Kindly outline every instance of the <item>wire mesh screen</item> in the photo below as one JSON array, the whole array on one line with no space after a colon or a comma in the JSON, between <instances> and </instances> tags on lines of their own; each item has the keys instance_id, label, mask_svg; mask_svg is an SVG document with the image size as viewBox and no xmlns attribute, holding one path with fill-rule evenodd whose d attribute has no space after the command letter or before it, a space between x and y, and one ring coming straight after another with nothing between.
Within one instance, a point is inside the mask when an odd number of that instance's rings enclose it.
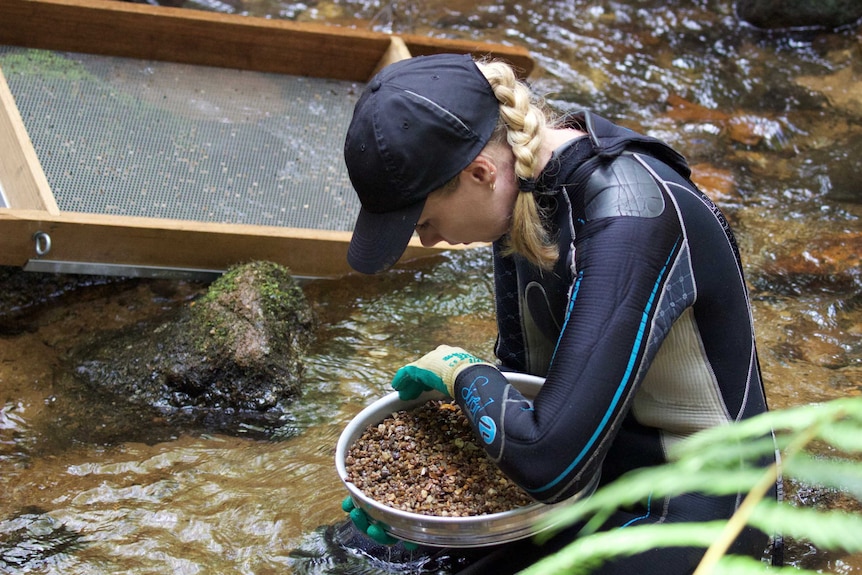
<instances>
[{"instance_id":1,"label":"wire mesh screen","mask_svg":"<svg viewBox=\"0 0 862 575\"><path fill-rule=\"evenodd\" d=\"M0 63L48 181L61 211L347 231L351 231L359 205L350 185L342 155L344 135L361 86L352 82L291 76L150 61L0 46Z\"/></svg>"}]
</instances>

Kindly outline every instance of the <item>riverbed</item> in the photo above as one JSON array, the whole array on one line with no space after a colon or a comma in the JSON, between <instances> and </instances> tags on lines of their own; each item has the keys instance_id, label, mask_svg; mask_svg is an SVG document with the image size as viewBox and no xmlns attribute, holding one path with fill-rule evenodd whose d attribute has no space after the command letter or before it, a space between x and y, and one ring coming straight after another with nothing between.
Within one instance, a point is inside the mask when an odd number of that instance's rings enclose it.
<instances>
[{"instance_id":1,"label":"riverbed","mask_svg":"<svg viewBox=\"0 0 862 575\"><path fill-rule=\"evenodd\" d=\"M345 494L332 462L339 430L364 406L387 391L392 372L439 343L457 345L491 358L495 334L489 250L479 248L415 261L380 276L309 280L302 285L320 321L317 342L307 360L305 393L278 431L249 424L178 426L156 418L140 419L116 399L75 386L66 354L83 338L128 327L190 304L207 286L178 280L103 279L5 284L22 291L21 306L0 336L0 569L13 573L377 573L382 567L341 567L324 543L326 527L344 519L339 505ZM207 4L210 9L382 30L515 43L529 47L537 61L532 87L561 112L587 107L611 119L668 141L690 159L695 179L726 213L737 234L751 292L761 363L770 406L779 408L862 394L862 279L858 268L862 244L862 85L860 29L766 33L739 23L729 1L547 2L470 3L457 0L378 4L347 2L296 4L249 0ZM787 551L790 563L830 573L862 574L862 557L831 554L799 543ZM829 506L841 499L833 492L805 491L803 504ZM319 556L296 556L296 548L320 550Z\"/></svg>"}]
</instances>

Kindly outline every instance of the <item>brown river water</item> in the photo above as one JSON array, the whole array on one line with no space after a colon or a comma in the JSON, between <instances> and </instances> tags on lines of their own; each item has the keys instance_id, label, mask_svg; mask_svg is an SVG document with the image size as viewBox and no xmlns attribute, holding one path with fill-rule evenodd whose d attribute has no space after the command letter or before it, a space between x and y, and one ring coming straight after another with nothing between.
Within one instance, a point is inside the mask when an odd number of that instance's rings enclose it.
<instances>
[{"instance_id":1,"label":"brown river water","mask_svg":"<svg viewBox=\"0 0 862 575\"><path fill-rule=\"evenodd\" d=\"M10 573L94 574L99 573L378 573L386 566L338 567L339 558L322 543L322 528L343 520L340 503L345 494L333 464L334 445L343 426L364 406L387 391L392 372L439 343L459 345L490 358L495 334L488 249L478 248L414 262L382 276L305 281L304 288L320 320L319 338L308 358L304 396L277 430L248 424L175 426L134 416L119 399L99 396L72 384L66 354L79 341L100 332L127 327L188 304L207 286L176 280L81 280L62 297L63 278L19 295L27 312L0 336L0 569ZM699 183L723 209L737 232L751 290L762 366L770 404L779 408L862 394L862 282L858 263L862 245L862 37L859 26L833 32L800 31L767 33L739 24L729 0L468 2L461 0L378 3L347 2L290 4L268 0L202 0L188 7L367 28L521 44L530 49L538 62L533 87L561 111L585 107L641 131L666 139L689 158ZM828 553L798 542L788 550L789 563L825 572L862 575L862 557ZM800 489L791 494L801 505L844 506L840 493ZM39 305L30 305L45 294L54 294Z\"/></svg>"}]
</instances>

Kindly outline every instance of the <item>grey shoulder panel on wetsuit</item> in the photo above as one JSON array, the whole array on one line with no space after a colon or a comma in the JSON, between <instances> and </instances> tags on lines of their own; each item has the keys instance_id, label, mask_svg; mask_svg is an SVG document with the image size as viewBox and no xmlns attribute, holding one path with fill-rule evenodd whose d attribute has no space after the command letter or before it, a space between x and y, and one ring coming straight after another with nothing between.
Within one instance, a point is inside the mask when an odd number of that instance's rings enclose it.
<instances>
[{"instance_id":1,"label":"grey shoulder panel on wetsuit","mask_svg":"<svg viewBox=\"0 0 862 575\"><path fill-rule=\"evenodd\" d=\"M623 154L608 164L597 168L591 175L584 188L585 217L589 221L605 217L624 216L655 217L664 211L664 200L658 184L650 172L632 154Z\"/></svg>"},{"instance_id":2,"label":"grey shoulder panel on wetsuit","mask_svg":"<svg viewBox=\"0 0 862 575\"><path fill-rule=\"evenodd\" d=\"M661 214L665 207L665 201L658 183L648 169L631 154L624 153L611 162L596 169L583 187L585 214L588 221L602 218L624 216L655 217ZM544 376L552 359L563 321L564 307L552 306L548 300L548 293L566 293L572 279L546 274L536 277L535 270L522 262L519 266L522 326L528 371ZM557 222L562 229L571 228L571 223ZM567 285L545 285L562 283Z\"/></svg>"}]
</instances>

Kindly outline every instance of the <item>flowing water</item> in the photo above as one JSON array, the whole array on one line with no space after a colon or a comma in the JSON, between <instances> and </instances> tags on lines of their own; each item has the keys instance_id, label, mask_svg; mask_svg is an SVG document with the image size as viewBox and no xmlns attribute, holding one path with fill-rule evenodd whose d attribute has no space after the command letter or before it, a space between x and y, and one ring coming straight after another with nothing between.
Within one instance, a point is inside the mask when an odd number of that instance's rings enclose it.
<instances>
[{"instance_id":1,"label":"flowing water","mask_svg":"<svg viewBox=\"0 0 862 575\"><path fill-rule=\"evenodd\" d=\"M234 427L177 426L155 419L140 422L119 400L93 394L70 383L65 353L81 339L95 332L130 326L190 303L206 286L169 280L85 281L65 295L34 306L0 337L0 571L15 573L375 573L382 569L357 557L344 557L327 545L325 527L344 519L339 504L345 494L333 466L334 445L342 427L366 404L386 392L392 371L439 343L455 344L490 358L495 335L488 249L481 248L420 261L381 276L309 281L303 286L320 319L319 339L307 361L306 391L288 422L276 431L245 424ZM859 263L862 233L862 71L859 27L828 33L809 31L766 33L738 23L729 0L468 2L461 0L377 3L350 2L287 4L270 0L198 1L192 7L383 30L516 43L528 47L538 61L533 87L561 111L586 107L636 129L664 138L687 155L703 188L721 205L737 232L751 288L762 365L770 403L777 408L862 394L862 305ZM789 549L790 563L831 573L862 574L862 557L831 554L800 544ZM793 495L804 504L841 506L841 494L801 490ZM22 295L24 303L52 289Z\"/></svg>"}]
</instances>

